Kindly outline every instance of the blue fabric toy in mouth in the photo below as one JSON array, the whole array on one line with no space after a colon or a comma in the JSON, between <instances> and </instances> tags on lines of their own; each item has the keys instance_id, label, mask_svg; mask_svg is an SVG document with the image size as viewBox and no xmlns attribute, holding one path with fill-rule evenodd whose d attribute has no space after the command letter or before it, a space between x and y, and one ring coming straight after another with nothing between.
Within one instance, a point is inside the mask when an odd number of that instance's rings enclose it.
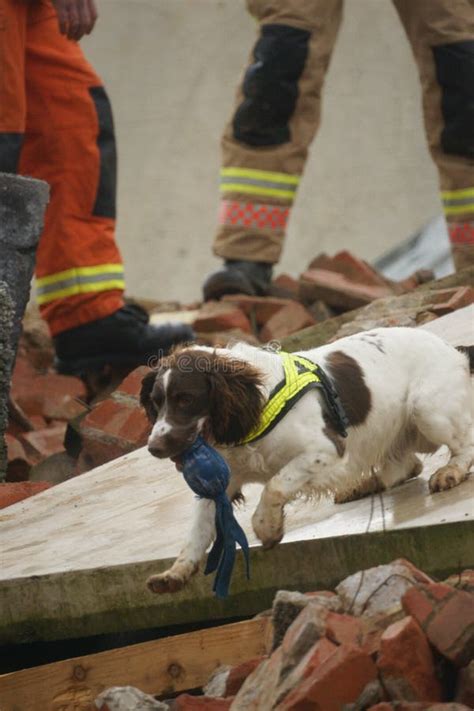
<instances>
[{"instance_id":1,"label":"blue fabric toy in mouth","mask_svg":"<svg viewBox=\"0 0 474 711\"><path fill-rule=\"evenodd\" d=\"M213 590L217 597L224 598L228 596L229 586L236 555L236 542L241 547L245 560L247 578L249 578L249 547L245 533L235 518L232 507L226 492L230 476L230 470L224 458L199 435L194 443L176 458L177 462L187 484L198 497L214 500L216 507L215 519L216 531L216 538L209 553L205 570L206 575L216 571Z\"/></svg>"}]
</instances>

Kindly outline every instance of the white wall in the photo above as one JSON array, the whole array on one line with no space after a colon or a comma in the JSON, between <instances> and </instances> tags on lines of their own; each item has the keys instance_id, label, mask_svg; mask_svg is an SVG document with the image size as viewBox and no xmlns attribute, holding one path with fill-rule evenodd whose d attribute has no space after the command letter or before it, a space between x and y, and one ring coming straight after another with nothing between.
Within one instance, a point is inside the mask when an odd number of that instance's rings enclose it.
<instances>
[{"instance_id":1,"label":"white wall","mask_svg":"<svg viewBox=\"0 0 474 711\"><path fill-rule=\"evenodd\" d=\"M125 260L129 294L143 297L189 301L199 298L201 281L206 273L220 263L210 254L218 202L219 141L222 128L230 113L235 88L256 34L255 22L246 14L244 0L98 0L101 18L92 36L82 43L88 57L104 80L113 103L119 146L119 241ZM344 20L329 72L324 97L322 127L316 139L290 223L289 233L281 269L298 274L316 253L347 248L370 260L405 238L440 211L436 172L428 155L422 127L418 76L405 36L390 0L346 0Z\"/></svg>"}]
</instances>

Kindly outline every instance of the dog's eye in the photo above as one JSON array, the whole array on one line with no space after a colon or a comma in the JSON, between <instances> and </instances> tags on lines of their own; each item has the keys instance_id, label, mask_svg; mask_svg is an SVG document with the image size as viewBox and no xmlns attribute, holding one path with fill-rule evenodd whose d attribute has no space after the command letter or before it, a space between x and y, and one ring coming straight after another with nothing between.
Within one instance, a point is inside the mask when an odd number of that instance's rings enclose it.
<instances>
[{"instance_id":1,"label":"dog's eye","mask_svg":"<svg viewBox=\"0 0 474 711\"><path fill-rule=\"evenodd\" d=\"M179 407L186 407L192 404L192 403L194 399L192 395L186 394L181 394L177 396L176 400Z\"/></svg>"}]
</instances>

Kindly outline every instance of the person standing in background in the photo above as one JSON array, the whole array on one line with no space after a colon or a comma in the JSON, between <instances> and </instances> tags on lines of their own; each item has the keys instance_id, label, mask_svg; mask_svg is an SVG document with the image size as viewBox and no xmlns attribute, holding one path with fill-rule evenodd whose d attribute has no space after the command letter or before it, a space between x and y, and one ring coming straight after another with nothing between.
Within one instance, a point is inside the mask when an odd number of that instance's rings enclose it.
<instances>
[{"instance_id":1,"label":"person standing in background","mask_svg":"<svg viewBox=\"0 0 474 711\"><path fill-rule=\"evenodd\" d=\"M218 230L214 244L214 253L224 259L224 266L206 279L203 289L205 300L217 299L227 293L265 294L270 286L273 265L280 259L286 226L311 144L319 125L322 88L342 18L343 0L247 0L248 9L259 23L260 33L237 95L235 110L222 138L221 199ZM431 155L438 169L442 199L454 262L457 269L474 263L474 9L472 0L392 0L410 42L421 80L425 129Z\"/></svg>"},{"instance_id":2,"label":"person standing in background","mask_svg":"<svg viewBox=\"0 0 474 711\"><path fill-rule=\"evenodd\" d=\"M60 373L77 374L115 364L133 367L160 353L167 353L174 344L194 339L193 329L183 324L151 326L147 314L137 306L124 304L123 294L125 286L123 263L115 238L116 212L116 146L111 106L102 82L82 53L78 41L92 30L98 17L94 0L0 0L0 171L25 175L47 181L51 189L50 203L47 209L44 229L37 252L36 289L41 315L48 323L56 351L56 366Z\"/></svg>"}]
</instances>

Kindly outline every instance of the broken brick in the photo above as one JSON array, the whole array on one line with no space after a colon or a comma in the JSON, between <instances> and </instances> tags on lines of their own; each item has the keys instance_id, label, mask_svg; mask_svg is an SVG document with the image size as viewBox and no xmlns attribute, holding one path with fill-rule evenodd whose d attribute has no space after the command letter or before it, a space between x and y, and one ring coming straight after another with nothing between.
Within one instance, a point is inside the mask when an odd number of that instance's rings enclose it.
<instances>
[{"instance_id":1,"label":"broken brick","mask_svg":"<svg viewBox=\"0 0 474 711\"><path fill-rule=\"evenodd\" d=\"M265 342L273 340L280 340L291 334L309 326L314 325L315 321L306 308L298 302L294 301L283 307L267 320L260 333L260 337L261 341Z\"/></svg>"},{"instance_id":2,"label":"broken brick","mask_svg":"<svg viewBox=\"0 0 474 711\"><path fill-rule=\"evenodd\" d=\"M402 595L417 582L426 582L432 580L405 559L398 559L389 564L378 566L358 572L344 579L335 589L338 594L346 612L355 616L374 617L378 615L385 616L390 613L403 615L401 604ZM392 618L392 622L397 620Z\"/></svg>"},{"instance_id":3,"label":"broken brick","mask_svg":"<svg viewBox=\"0 0 474 711\"><path fill-rule=\"evenodd\" d=\"M407 699L413 701L442 701L442 688L435 674L433 655L429 644L422 630L412 617L408 616L387 628L381 637L380 652L377 660L377 664L383 684L391 699Z\"/></svg>"},{"instance_id":4,"label":"broken brick","mask_svg":"<svg viewBox=\"0 0 474 711\"><path fill-rule=\"evenodd\" d=\"M282 296L285 298L297 298L298 294L299 286L298 280L291 276L285 273L281 273L272 281L272 285L282 292Z\"/></svg>"},{"instance_id":5,"label":"broken brick","mask_svg":"<svg viewBox=\"0 0 474 711\"><path fill-rule=\"evenodd\" d=\"M4 508L34 495L47 489L52 485L48 482L25 482L4 483L0 483L0 509Z\"/></svg>"},{"instance_id":6,"label":"broken brick","mask_svg":"<svg viewBox=\"0 0 474 711\"><path fill-rule=\"evenodd\" d=\"M206 333L218 331L224 331L232 329L238 329L244 332L248 333L252 332L250 321L238 304L221 301L209 301L203 304L199 312L192 325L195 331L201 333Z\"/></svg>"},{"instance_id":7,"label":"broken brick","mask_svg":"<svg viewBox=\"0 0 474 711\"><path fill-rule=\"evenodd\" d=\"M54 373L39 374L24 358L19 358L16 363L12 378L11 395L28 417L37 415L52 419L69 421L84 412L85 408L81 401L85 398L85 387L80 379L70 376L61 375Z\"/></svg>"},{"instance_id":8,"label":"broken brick","mask_svg":"<svg viewBox=\"0 0 474 711\"><path fill-rule=\"evenodd\" d=\"M7 433L5 436L5 440L7 447L7 467L6 480L9 482L27 481L33 462L26 452L24 447L18 439Z\"/></svg>"},{"instance_id":9,"label":"broken brick","mask_svg":"<svg viewBox=\"0 0 474 711\"><path fill-rule=\"evenodd\" d=\"M360 646L363 634L363 628L362 623L358 618L348 615L340 614L329 611L325 618L325 625L326 629L325 633L328 639L337 644L349 644L353 646Z\"/></svg>"},{"instance_id":10,"label":"broken brick","mask_svg":"<svg viewBox=\"0 0 474 711\"><path fill-rule=\"evenodd\" d=\"M244 662L230 669L226 678L225 691L224 696L227 697L236 695L247 678L265 659L262 657L258 657Z\"/></svg>"},{"instance_id":11,"label":"broken brick","mask_svg":"<svg viewBox=\"0 0 474 711\"><path fill-rule=\"evenodd\" d=\"M80 465L89 468L97 466L130 452L146 444L150 430L150 424L139 404L119 402L111 397L96 406L81 422L80 429L83 445L80 457Z\"/></svg>"},{"instance_id":12,"label":"broken brick","mask_svg":"<svg viewBox=\"0 0 474 711\"><path fill-rule=\"evenodd\" d=\"M474 288L467 286L457 288L438 291L439 296L443 296L447 297L441 303L437 303L431 306L430 310L434 312L437 316L442 316L464 307L468 306L474 302Z\"/></svg>"},{"instance_id":13,"label":"broken brick","mask_svg":"<svg viewBox=\"0 0 474 711\"><path fill-rule=\"evenodd\" d=\"M139 401L139 395L142 379L149 369L141 366L127 376L109 398L98 403L81 421L79 427L82 444L82 449L78 462L78 472L81 473L132 451L146 444L150 430L150 424Z\"/></svg>"},{"instance_id":14,"label":"broken brick","mask_svg":"<svg viewBox=\"0 0 474 711\"><path fill-rule=\"evenodd\" d=\"M262 662L246 679L238 693L235 697L232 706L232 711L257 711L260 709L272 709L274 702L275 690L277 686L280 676L282 660L282 650L279 648L274 651L270 657Z\"/></svg>"},{"instance_id":15,"label":"broken brick","mask_svg":"<svg viewBox=\"0 0 474 711\"><path fill-rule=\"evenodd\" d=\"M303 609L312 601L335 612L340 612L342 608L340 599L333 593L329 593L326 591L320 591L305 594L295 591L279 590L276 595L273 602L272 613L273 637L273 649L280 645L287 630Z\"/></svg>"},{"instance_id":16,"label":"broken brick","mask_svg":"<svg viewBox=\"0 0 474 711\"><path fill-rule=\"evenodd\" d=\"M305 303L311 303L317 300L322 300L331 307L344 311L351 310L368 304L377 299L393 294L393 290L387 286L360 284L352 281L342 274L327 270L313 269L305 272L301 275L299 297Z\"/></svg>"},{"instance_id":17,"label":"broken brick","mask_svg":"<svg viewBox=\"0 0 474 711\"><path fill-rule=\"evenodd\" d=\"M116 394L121 394L130 395L136 398L139 398L143 379L151 370L145 366L140 366L132 371L120 384L115 391Z\"/></svg>"},{"instance_id":18,"label":"broken brick","mask_svg":"<svg viewBox=\"0 0 474 711\"><path fill-rule=\"evenodd\" d=\"M55 453L64 451L64 440L67 426L64 421L44 429L20 434L18 438L23 445L27 454L32 462L36 463Z\"/></svg>"},{"instance_id":19,"label":"broken brick","mask_svg":"<svg viewBox=\"0 0 474 711\"><path fill-rule=\"evenodd\" d=\"M243 311L251 320L254 319L258 327L262 326L276 313L283 307L293 303L292 299L286 299L274 297L261 297L236 294L234 295L226 295L222 298L222 302L233 304Z\"/></svg>"},{"instance_id":20,"label":"broken brick","mask_svg":"<svg viewBox=\"0 0 474 711\"><path fill-rule=\"evenodd\" d=\"M206 696L194 696L187 694L181 694L171 702L170 711L198 711L202 710L211 711L225 711L231 708L233 701L233 697L221 698L217 698Z\"/></svg>"},{"instance_id":21,"label":"broken brick","mask_svg":"<svg viewBox=\"0 0 474 711\"><path fill-rule=\"evenodd\" d=\"M333 258L324 256L321 260L317 258L310 264L309 269L317 268L336 272L343 275L348 279L354 282L371 286L386 286L387 280L365 261L360 259L345 249L333 255Z\"/></svg>"},{"instance_id":22,"label":"broken brick","mask_svg":"<svg viewBox=\"0 0 474 711\"><path fill-rule=\"evenodd\" d=\"M296 663L297 656L293 648L288 655L283 652L283 657L280 675L274 694L275 705L279 705L287 696L290 693L306 679L312 676L315 672L323 663L327 659L335 653L337 646L326 638L322 637L316 641Z\"/></svg>"},{"instance_id":23,"label":"broken brick","mask_svg":"<svg viewBox=\"0 0 474 711\"><path fill-rule=\"evenodd\" d=\"M403 596L402 603L407 614L412 615L421 626L432 645L445 657L459 667L466 666L474 657L474 596L462 590L458 590L442 583L433 583L410 588Z\"/></svg>"},{"instance_id":24,"label":"broken brick","mask_svg":"<svg viewBox=\"0 0 474 711\"><path fill-rule=\"evenodd\" d=\"M286 632L282 641L281 646L284 658L283 663L284 668L290 668L296 666L301 659L318 640L325 636L326 629L326 617L328 613L327 609L315 603L310 603L303 609L289 627Z\"/></svg>"},{"instance_id":25,"label":"broken brick","mask_svg":"<svg viewBox=\"0 0 474 711\"><path fill-rule=\"evenodd\" d=\"M357 699L368 683L376 678L376 668L371 658L360 649L349 645L341 645L318 666L314 669L313 673L294 688L276 708L280 711L305 711L313 708L328 711L340 711L343 706Z\"/></svg>"}]
</instances>

